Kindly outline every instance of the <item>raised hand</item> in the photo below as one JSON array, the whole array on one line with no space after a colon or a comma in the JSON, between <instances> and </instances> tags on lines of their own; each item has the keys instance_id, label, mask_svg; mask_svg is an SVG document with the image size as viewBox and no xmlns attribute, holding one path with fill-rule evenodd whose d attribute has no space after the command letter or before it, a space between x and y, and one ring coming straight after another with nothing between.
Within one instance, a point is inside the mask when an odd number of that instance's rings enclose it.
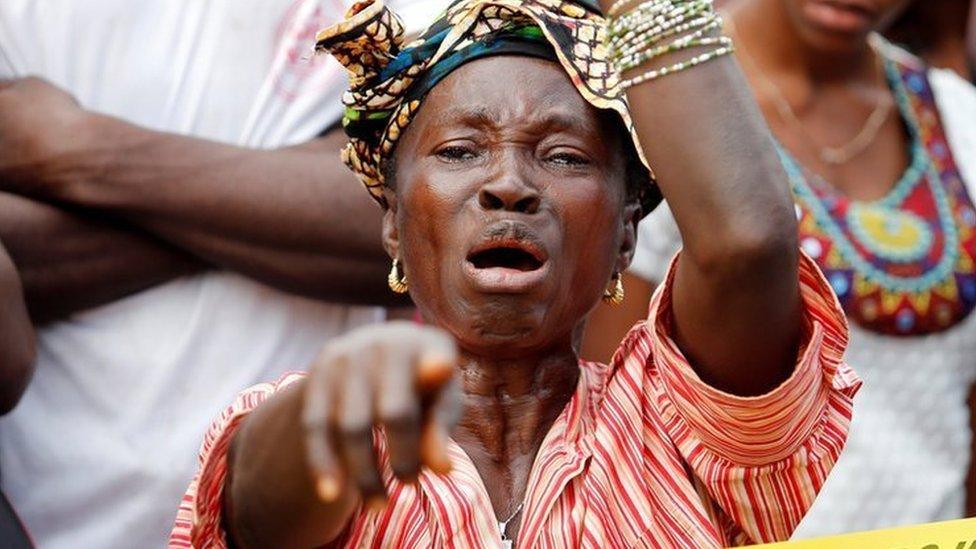
<instances>
[{"instance_id":1,"label":"raised hand","mask_svg":"<svg viewBox=\"0 0 976 549\"><path fill-rule=\"evenodd\" d=\"M413 481L423 466L443 474L451 469L446 452L447 432L455 418L457 396L450 382L457 359L457 351L453 341L444 331L407 322L393 322L384 325L362 328L331 344L314 362L305 391L302 418L308 462L313 471L318 495L326 503L337 500L347 490L354 490L371 505L382 504L386 497L374 443L374 426L385 430L392 470L400 480Z\"/></svg>"}]
</instances>

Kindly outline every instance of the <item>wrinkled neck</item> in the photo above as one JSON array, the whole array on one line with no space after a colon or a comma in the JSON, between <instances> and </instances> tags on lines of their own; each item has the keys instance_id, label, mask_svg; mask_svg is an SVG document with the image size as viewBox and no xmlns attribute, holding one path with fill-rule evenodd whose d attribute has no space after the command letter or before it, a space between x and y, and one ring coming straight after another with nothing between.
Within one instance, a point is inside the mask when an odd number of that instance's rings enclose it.
<instances>
[{"instance_id":1,"label":"wrinkled neck","mask_svg":"<svg viewBox=\"0 0 976 549\"><path fill-rule=\"evenodd\" d=\"M520 456L535 453L553 423L574 393L580 374L577 355L569 348L558 352L509 360L494 360L488 357L466 356L459 369L458 376L461 394L460 420L455 430L455 437L462 446L474 444L497 461L503 463Z\"/></svg>"}]
</instances>

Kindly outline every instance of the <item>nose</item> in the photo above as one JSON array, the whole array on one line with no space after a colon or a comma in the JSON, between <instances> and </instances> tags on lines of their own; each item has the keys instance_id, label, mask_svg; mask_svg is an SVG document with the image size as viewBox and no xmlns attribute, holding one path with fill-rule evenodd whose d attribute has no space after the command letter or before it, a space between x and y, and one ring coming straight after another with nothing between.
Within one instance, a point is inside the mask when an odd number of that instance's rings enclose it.
<instances>
[{"instance_id":1,"label":"nose","mask_svg":"<svg viewBox=\"0 0 976 549\"><path fill-rule=\"evenodd\" d=\"M492 211L496 210L532 214L537 212L541 204L541 199L536 188L524 182L519 177L504 175L486 184L480 189L478 197L480 206L487 211Z\"/></svg>"}]
</instances>

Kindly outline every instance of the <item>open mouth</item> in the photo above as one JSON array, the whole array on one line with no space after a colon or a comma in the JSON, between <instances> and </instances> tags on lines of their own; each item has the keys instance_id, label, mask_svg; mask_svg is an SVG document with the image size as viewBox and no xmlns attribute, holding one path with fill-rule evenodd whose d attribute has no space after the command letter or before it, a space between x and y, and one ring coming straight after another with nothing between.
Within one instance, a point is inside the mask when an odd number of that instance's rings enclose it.
<instances>
[{"instance_id":1,"label":"open mouth","mask_svg":"<svg viewBox=\"0 0 976 549\"><path fill-rule=\"evenodd\" d=\"M543 244L537 242L529 230L516 224L503 223L487 231L486 238L468 252L464 266L466 275L478 291L491 294L523 294L531 292L545 283L551 271L551 265Z\"/></svg>"},{"instance_id":2,"label":"open mouth","mask_svg":"<svg viewBox=\"0 0 976 549\"><path fill-rule=\"evenodd\" d=\"M512 246L500 246L473 252L467 259L476 269L502 268L525 272L537 270L542 267L543 262L538 256L523 248Z\"/></svg>"},{"instance_id":3,"label":"open mouth","mask_svg":"<svg viewBox=\"0 0 976 549\"><path fill-rule=\"evenodd\" d=\"M840 0L821 0L821 3L825 4L839 10L844 10L858 13L864 16L871 16L875 13L868 6L863 3L854 1Z\"/></svg>"}]
</instances>

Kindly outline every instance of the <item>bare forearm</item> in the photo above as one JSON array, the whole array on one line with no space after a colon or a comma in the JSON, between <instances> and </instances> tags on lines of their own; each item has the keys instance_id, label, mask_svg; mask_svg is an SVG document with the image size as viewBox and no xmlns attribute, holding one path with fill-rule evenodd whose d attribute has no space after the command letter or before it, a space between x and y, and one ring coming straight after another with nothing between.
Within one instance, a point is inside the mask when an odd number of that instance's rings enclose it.
<instances>
[{"instance_id":1,"label":"bare forearm","mask_svg":"<svg viewBox=\"0 0 976 549\"><path fill-rule=\"evenodd\" d=\"M391 294L382 290L389 264L380 244L380 211L339 160L339 151L345 137L338 133L305 145L275 150L254 150L143 129L112 118L96 117L94 124L100 127L95 133L111 146L97 177L82 177L71 184L57 187L57 199L114 214L217 266L240 272L283 289L336 301L368 302Z\"/></svg>"},{"instance_id":2,"label":"bare forearm","mask_svg":"<svg viewBox=\"0 0 976 549\"><path fill-rule=\"evenodd\" d=\"M153 238L128 228L114 227L56 207L11 194L0 193L0 235L17 267L30 313L35 321L43 322L60 318L77 311L110 302L201 268L201 264L191 257Z\"/></svg>"},{"instance_id":3,"label":"bare forearm","mask_svg":"<svg viewBox=\"0 0 976 549\"><path fill-rule=\"evenodd\" d=\"M307 547L320 546L336 537L348 521L355 503L348 490L334 503L326 505L316 496L310 466L306 463L301 421L302 395L306 383L299 382L262 405L247 419L234 439L228 460L230 482L225 488L225 527L241 549L253 547Z\"/></svg>"},{"instance_id":4,"label":"bare forearm","mask_svg":"<svg viewBox=\"0 0 976 549\"><path fill-rule=\"evenodd\" d=\"M0 246L0 416L12 410L19 400L32 376L35 353L34 333L25 307L20 283L14 265L2 246Z\"/></svg>"},{"instance_id":5,"label":"bare forearm","mask_svg":"<svg viewBox=\"0 0 976 549\"><path fill-rule=\"evenodd\" d=\"M678 224L685 248L674 280L673 309L680 345L706 381L721 389L740 394L757 394L771 389L789 374L795 355L800 326L796 224L790 192L771 137L737 64L730 55L632 88L627 93L643 148Z\"/></svg>"},{"instance_id":6,"label":"bare forearm","mask_svg":"<svg viewBox=\"0 0 976 549\"><path fill-rule=\"evenodd\" d=\"M776 156L772 141L736 63L729 57L633 90L630 94L643 132L645 148L683 236L684 254L674 285L674 310L680 342L705 379L720 388L744 395L765 392L786 378L795 359L800 317L799 312L797 227L787 180ZM658 133L653 128L669 128Z\"/></svg>"},{"instance_id":7,"label":"bare forearm","mask_svg":"<svg viewBox=\"0 0 976 549\"><path fill-rule=\"evenodd\" d=\"M643 147L681 232L685 254L706 269L712 262L723 262L715 268L724 268L728 249L762 248L771 243L785 248L796 241L792 198L769 132L737 66L730 56L632 89L628 92Z\"/></svg>"}]
</instances>

